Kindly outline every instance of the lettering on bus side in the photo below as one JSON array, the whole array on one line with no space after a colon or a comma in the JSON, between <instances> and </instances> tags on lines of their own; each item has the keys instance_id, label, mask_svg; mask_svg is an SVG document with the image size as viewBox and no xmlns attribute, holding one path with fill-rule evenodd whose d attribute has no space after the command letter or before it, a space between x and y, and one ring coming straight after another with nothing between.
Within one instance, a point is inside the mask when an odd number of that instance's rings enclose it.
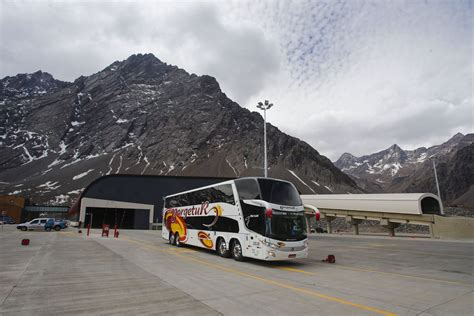
<instances>
[{"instance_id":1,"label":"lettering on bus side","mask_svg":"<svg viewBox=\"0 0 474 316\"><path fill-rule=\"evenodd\" d=\"M223 205L228 204L235 206L235 200L233 190L231 184L225 184L168 197L165 201L165 214L169 214L168 217L178 217L182 219L188 229L209 230L227 232L238 232L239 230L237 221L229 217L225 217Z\"/></svg>"}]
</instances>

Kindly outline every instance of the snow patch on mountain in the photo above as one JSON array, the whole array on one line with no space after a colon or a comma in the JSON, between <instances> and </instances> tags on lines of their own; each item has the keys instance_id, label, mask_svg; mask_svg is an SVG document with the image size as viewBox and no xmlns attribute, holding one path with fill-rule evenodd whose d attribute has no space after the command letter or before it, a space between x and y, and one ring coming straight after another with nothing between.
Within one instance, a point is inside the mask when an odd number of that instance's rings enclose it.
<instances>
[{"instance_id":1,"label":"snow patch on mountain","mask_svg":"<svg viewBox=\"0 0 474 316\"><path fill-rule=\"evenodd\" d=\"M88 174L94 170L95 169L89 169L89 170L83 173L77 175L72 178L73 180L77 180L86 176L88 175L86 174Z\"/></svg>"},{"instance_id":2,"label":"snow patch on mountain","mask_svg":"<svg viewBox=\"0 0 474 316\"><path fill-rule=\"evenodd\" d=\"M287 169L291 174L295 177L303 184L307 187L314 193L317 193L314 190L299 177L297 175L294 171Z\"/></svg>"}]
</instances>

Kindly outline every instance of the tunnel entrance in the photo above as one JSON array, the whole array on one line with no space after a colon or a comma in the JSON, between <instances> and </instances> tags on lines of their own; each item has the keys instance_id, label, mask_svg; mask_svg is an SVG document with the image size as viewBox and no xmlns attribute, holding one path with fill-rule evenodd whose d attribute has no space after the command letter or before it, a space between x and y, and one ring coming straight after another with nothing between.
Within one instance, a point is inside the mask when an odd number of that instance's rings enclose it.
<instances>
[{"instance_id":1,"label":"tunnel entrance","mask_svg":"<svg viewBox=\"0 0 474 316\"><path fill-rule=\"evenodd\" d=\"M149 229L149 210L143 209L110 208L86 207L86 215L84 224L86 225L90 223L91 213L92 215L92 228L102 228L103 224L108 224L112 229L116 224L119 229Z\"/></svg>"},{"instance_id":2,"label":"tunnel entrance","mask_svg":"<svg viewBox=\"0 0 474 316\"><path fill-rule=\"evenodd\" d=\"M423 214L431 214L440 215L441 213L441 209L440 204L438 200L432 197L423 197L421 201L421 209Z\"/></svg>"}]
</instances>

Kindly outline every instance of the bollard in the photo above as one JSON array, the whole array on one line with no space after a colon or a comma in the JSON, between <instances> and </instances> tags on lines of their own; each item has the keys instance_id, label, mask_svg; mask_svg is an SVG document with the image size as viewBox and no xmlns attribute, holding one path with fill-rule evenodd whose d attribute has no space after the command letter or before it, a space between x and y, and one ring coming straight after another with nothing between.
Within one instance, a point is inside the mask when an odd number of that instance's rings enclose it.
<instances>
[{"instance_id":1,"label":"bollard","mask_svg":"<svg viewBox=\"0 0 474 316\"><path fill-rule=\"evenodd\" d=\"M30 242L30 240L28 239L22 239L21 245L22 244L24 246L28 246Z\"/></svg>"},{"instance_id":2,"label":"bollard","mask_svg":"<svg viewBox=\"0 0 474 316\"><path fill-rule=\"evenodd\" d=\"M104 237L104 236L108 238L109 236L109 225L107 224L103 224L102 231L102 237Z\"/></svg>"},{"instance_id":3,"label":"bollard","mask_svg":"<svg viewBox=\"0 0 474 316\"><path fill-rule=\"evenodd\" d=\"M87 227L87 236L89 236L90 232L90 224L88 224Z\"/></svg>"},{"instance_id":4,"label":"bollard","mask_svg":"<svg viewBox=\"0 0 474 316\"><path fill-rule=\"evenodd\" d=\"M322 260L322 262L331 263L335 263L335 256L333 255L328 255L326 259Z\"/></svg>"}]
</instances>

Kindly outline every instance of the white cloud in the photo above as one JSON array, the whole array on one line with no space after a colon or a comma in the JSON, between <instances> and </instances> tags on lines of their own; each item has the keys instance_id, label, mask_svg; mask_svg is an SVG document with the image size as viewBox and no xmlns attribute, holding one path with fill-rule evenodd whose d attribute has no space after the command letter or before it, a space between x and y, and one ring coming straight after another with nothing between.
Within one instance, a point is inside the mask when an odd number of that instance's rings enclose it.
<instances>
[{"instance_id":1,"label":"white cloud","mask_svg":"<svg viewBox=\"0 0 474 316\"><path fill-rule=\"evenodd\" d=\"M255 7L249 19L261 21L259 25L278 36L282 54L286 55L284 70L276 80L277 86L269 86L251 101L255 104L259 99L268 98L276 105L268 115L271 121L282 129L307 141L324 154L336 160L341 153L348 151L357 155L365 154L386 148L395 142L406 148L437 144L446 140L458 131L466 133L473 131L473 57L472 8L468 2L459 1L426 3L421 1L401 2L374 2L364 3L353 1L343 3L309 2L294 1L278 6Z\"/></svg>"},{"instance_id":2,"label":"white cloud","mask_svg":"<svg viewBox=\"0 0 474 316\"><path fill-rule=\"evenodd\" d=\"M104 68L116 60L122 60L135 53L153 53L164 62L174 64L190 72L215 76L221 84L221 88L231 97L243 103L252 95L263 89L265 79L278 71L279 67L276 45L265 37L262 30L243 26L226 24L225 17L220 15L215 4L210 2L193 3L177 2L78 2L80 1L42 3L25 1L20 3L12 2L2 2L0 20L1 47L0 76L12 75L23 72L32 72L40 69L52 73L56 78L71 81L80 76L94 73Z\"/></svg>"},{"instance_id":3,"label":"white cloud","mask_svg":"<svg viewBox=\"0 0 474 316\"><path fill-rule=\"evenodd\" d=\"M308 142L325 155L335 160L343 151L361 155L383 149L394 143L408 148L439 143L458 132L473 132L473 43L472 6L470 1L400 2L378 1L374 2L268 1L168 2L47 2L0 2L0 77L42 69L61 79L70 80L99 71L114 61L126 59L130 54L151 52L164 61L198 74L209 74L215 76L226 94L243 106L255 110L254 103L269 98L276 105L268 114L268 120L281 129Z\"/></svg>"}]
</instances>

